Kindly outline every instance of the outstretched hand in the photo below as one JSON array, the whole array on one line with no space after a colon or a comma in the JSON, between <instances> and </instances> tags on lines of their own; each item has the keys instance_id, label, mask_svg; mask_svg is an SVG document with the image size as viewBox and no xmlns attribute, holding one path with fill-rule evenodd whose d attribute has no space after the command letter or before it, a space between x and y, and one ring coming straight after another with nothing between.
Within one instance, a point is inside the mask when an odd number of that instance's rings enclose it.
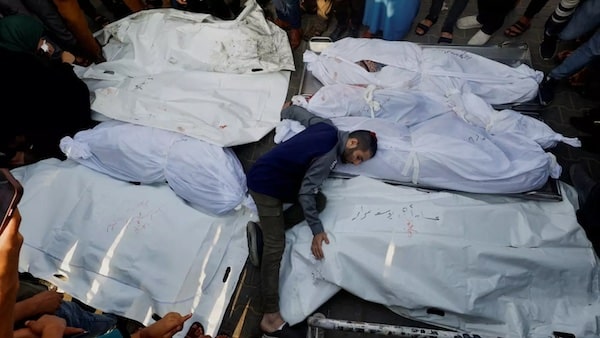
<instances>
[{"instance_id":1,"label":"outstretched hand","mask_svg":"<svg viewBox=\"0 0 600 338\"><path fill-rule=\"evenodd\" d=\"M191 318L193 314L188 314L183 316L178 313L174 312L169 312L161 319L148 327L144 328L132 335L132 338L170 338L175 334L183 329L184 322Z\"/></svg>"},{"instance_id":2,"label":"outstretched hand","mask_svg":"<svg viewBox=\"0 0 600 338\"><path fill-rule=\"evenodd\" d=\"M33 306L37 311L38 314L50 314L54 313L58 310L63 299L64 294L57 292L55 286L50 290L44 291L37 294L23 301L26 302L30 302L35 305Z\"/></svg>"},{"instance_id":3,"label":"outstretched hand","mask_svg":"<svg viewBox=\"0 0 600 338\"><path fill-rule=\"evenodd\" d=\"M82 328L67 327L65 319L52 315L42 315L39 319L27 321L25 324L28 330L36 336L47 337L55 337L59 338L65 335L70 335L77 334L85 332Z\"/></svg>"},{"instance_id":4,"label":"outstretched hand","mask_svg":"<svg viewBox=\"0 0 600 338\"><path fill-rule=\"evenodd\" d=\"M327 236L326 232L322 232L315 235L314 236L312 241L311 250L316 259L320 260L320 259L324 258L324 256L322 248L322 241L329 245L329 240Z\"/></svg>"}]
</instances>

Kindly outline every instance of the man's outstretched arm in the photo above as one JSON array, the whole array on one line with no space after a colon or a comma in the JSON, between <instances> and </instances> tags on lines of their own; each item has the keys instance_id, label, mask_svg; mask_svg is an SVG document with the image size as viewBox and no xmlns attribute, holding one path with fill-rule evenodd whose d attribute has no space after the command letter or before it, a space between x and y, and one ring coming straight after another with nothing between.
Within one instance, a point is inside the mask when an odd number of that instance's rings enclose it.
<instances>
[{"instance_id":1,"label":"man's outstretched arm","mask_svg":"<svg viewBox=\"0 0 600 338\"><path fill-rule=\"evenodd\" d=\"M333 122L329 119L323 118L315 115L310 112L304 108L294 105L292 105L282 110L281 115L281 119L290 119L295 120L299 122L306 127L317 123L324 122L333 125Z\"/></svg>"}]
</instances>

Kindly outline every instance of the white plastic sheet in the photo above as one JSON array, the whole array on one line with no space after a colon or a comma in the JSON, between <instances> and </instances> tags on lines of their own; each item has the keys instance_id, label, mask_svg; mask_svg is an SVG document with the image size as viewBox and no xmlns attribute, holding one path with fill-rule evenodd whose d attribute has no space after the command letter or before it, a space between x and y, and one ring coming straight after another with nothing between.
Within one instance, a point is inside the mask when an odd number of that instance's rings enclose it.
<instances>
[{"instance_id":1,"label":"white plastic sheet","mask_svg":"<svg viewBox=\"0 0 600 338\"><path fill-rule=\"evenodd\" d=\"M248 255L244 228L249 218L241 211L224 217L215 217L200 212L186 205L166 184L148 185L135 185L112 178L69 160L61 162L53 158L13 170L14 175L23 184L25 193L19 206L23 219L20 230L24 237L19 266L21 271L28 271L40 278L50 281L66 292L94 307L149 324L153 313L164 314L170 311L195 314L178 337L183 337L192 321L202 321L208 333L215 335Z\"/></svg>"},{"instance_id":2,"label":"white plastic sheet","mask_svg":"<svg viewBox=\"0 0 600 338\"><path fill-rule=\"evenodd\" d=\"M136 13L105 27L98 39L108 43L102 48L108 61L82 69L77 72L93 93L92 110L103 115L98 120L109 118L174 131L221 146L230 146L256 141L273 129L279 120L279 114L287 93L290 71L294 69L293 58L285 32L264 18L262 10L254 0L246 1L244 11L234 20L227 21L217 20L205 14L193 13L172 9L158 9Z\"/></svg>"},{"instance_id":3,"label":"white plastic sheet","mask_svg":"<svg viewBox=\"0 0 600 338\"><path fill-rule=\"evenodd\" d=\"M246 177L241 164L231 149L221 147L177 133L159 129L117 121L104 121L92 129L79 132L72 138L67 136L61 140L60 147L67 157L95 170L124 181L147 184L167 182L176 194L188 202L196 209L218 215L224 214L244 205L250 207L254 205L247 192Z\"/></svg>"},{"instance_id":4,"label":"white plastic sheet","mask_svg":"<svg viewBox=\"0 0 600 338\"><path fill-rule=\"evenodd\" d=\"M490 104L512 103L529 101L537 95L538 85L544 74L526 65L511 67L487 58L466 51L438 48L423 48L414 43L405 41L388 41L377 39L364 39L346 38L335 42L318 54L305 50L304 59L307 68L324 86L339 83L364 85L373 84L379 87L413 89L445 95L449 91L469 92L481 97ZM368 72L354 62L370 60L386 65L379 72Z\"/></svg>"},{"instance_id":5,"label":"white plastic sheet","mask_svg":"<svg viewBox=\"0 0 600 338\"><path fill-rule=\"evenodd\" d=\"M578 337L597 337L600 333L600 270L597 257L575 217L576 195L572 187L561 184L564 200L560 202L542 202L487 195L461 195L442 192L423 192L410 188L388 185L362 176L348 180L327 180L323 190L328 198L328 205L320 215L331 243L324 246L324 260L316 261L309 250L313 235L303 222L288 231L281 275L281 310L284 318L293 323L303 320L340 289L344 289L364 299L389 306L394 310L419 320L458 327L473 333L510 337L547 338L555 331L574 333ZM427 314L427 308L443 309L445 316Z\"/></svg>"}]
</instances>

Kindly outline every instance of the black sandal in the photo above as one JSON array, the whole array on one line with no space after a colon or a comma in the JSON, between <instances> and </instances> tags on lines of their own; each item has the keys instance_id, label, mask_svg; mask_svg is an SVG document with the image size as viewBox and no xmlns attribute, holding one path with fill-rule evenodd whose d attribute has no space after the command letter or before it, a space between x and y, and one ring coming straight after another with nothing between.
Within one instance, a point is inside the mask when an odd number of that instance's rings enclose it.
<instances>
[{"instance_id":1,"label":"black sandal","mask_svg":"<svg viewBox=\"0 0 600 338\"><path fill-rule=\"evenodd\" d=\"M422 21L418 23L415 29L415 34L419 36L423 36L423 35L427 34L431 27L437 22L437 18L433 19L431 17L427 16L422 20ZM428 26L422 22L426 20L433 22ZM418 29L422 30L422 34L417 31Z\"/></svg>"},{"instance_id":2,"label":"black sandal","mask_svg":"<svg viewBox=\"0 0 600 338\"><path fill-rule=\"evenodd\" d=\"M530 23L526 24L520 21L516 21L513 25L509 27L504 31L504 35L511 38L520 36L528 30L530 29L531 25Z\"/></svg>"},{"instance_id":3,"label":"black sandal","mask_svg":"<svg viewBox=\"0 0 600 338\"><path fill-rule=\"evenodd\" d=\"M448 37L440 36L437 42L439 44L444 44L442 43L448 44L452 44L453 40L453 37ZM452 35L454 34L447 32L442 32L442 34L445 33Z\"/></svg>"}]
</instances>

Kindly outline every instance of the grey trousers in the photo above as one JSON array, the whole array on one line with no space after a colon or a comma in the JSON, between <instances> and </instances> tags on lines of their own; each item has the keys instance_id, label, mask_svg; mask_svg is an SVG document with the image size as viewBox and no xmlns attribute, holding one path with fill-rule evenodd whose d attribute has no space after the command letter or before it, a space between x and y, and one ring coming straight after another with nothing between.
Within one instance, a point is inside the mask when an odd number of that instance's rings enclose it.
<instances>
[{"instance_id":1,"label":"grey trousers","mask_svg":"<svg viewBox=\"0 0 600 338\"><path fill-rule=\"evenodd\" d=\"M261 262L261 284L262 306L263 313L272 313L279 312L279 274L281 261L285 247L285 231L304 220L304 214L300 204L296 203L284 211L282 201L276 198L266 195L254 192L250 190L249 192L256 204L260 221L260 225L263 235L263 252ZM326 197L320 192L316 196L317 208L320 213L325 207L326 203Z\"/></svg>"}]
</instances>

